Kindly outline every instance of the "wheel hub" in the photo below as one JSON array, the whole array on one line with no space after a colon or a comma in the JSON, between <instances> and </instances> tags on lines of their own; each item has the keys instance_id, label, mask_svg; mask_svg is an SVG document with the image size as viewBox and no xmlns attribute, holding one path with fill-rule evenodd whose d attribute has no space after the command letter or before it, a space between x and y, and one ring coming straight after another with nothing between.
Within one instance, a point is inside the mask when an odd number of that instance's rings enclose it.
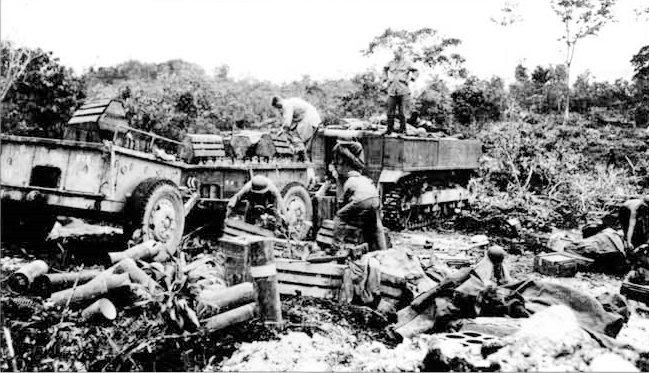
<instances>
[{"instance_id":1,"label":"wheel hub","mask_svg":"<svg viewBox=\"0 0 649 373\"><path fill-rule=\"evenodd\" d=\"M173 203L167 199L161 199L154 205L149 218L149 230L155 240L163 242L166 242L174 237L176 228L176 224L175 223L177 218Z\"/></svg>"},{"instance_id":2,"label":"wheel hub","mask_svg":"<svg viewBox=\"0 0 649 373\"><path fill-rule=\"evenodd\" d=\"M305 218L306 210L307 209L305 203L301 198L297 197L291 197L287 202L287 206L286 210L287 210L286 218L289 225L293 225L300 222L303 222Z\"/></svg>"}]
</instances>

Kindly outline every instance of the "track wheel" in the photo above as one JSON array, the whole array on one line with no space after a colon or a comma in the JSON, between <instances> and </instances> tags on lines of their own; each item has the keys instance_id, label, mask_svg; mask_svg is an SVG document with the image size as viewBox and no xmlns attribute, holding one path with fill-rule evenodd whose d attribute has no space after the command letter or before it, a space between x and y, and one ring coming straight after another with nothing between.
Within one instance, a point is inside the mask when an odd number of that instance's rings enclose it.
<instances>
[{"instance_id":1,"label":"track wheel","mask_svg":"<svg viewBox=\"0 0 649 373\"><path fill-rule=\"evenodd\" d=\"M406 197L399 186L384 194L383 210L384 210L383 224L388 228L395 231L400 231L407 228L411 210L409 205L407 202Z\"/></svg>"},{"instance_id":2,"label":"track wheel","mask_svg":"<svg viewBox=\"0 0 649 373\"><path fill-rule=\"evenodd\" d=\"M300 240L304 240L308 234L308 228L313 219L313 205L309 194L306 188L302 184L293 183L285 187L282 194L284 198L284 203L287 211L285 217L288 223L289 231L297 235L293 238Z\"/></svg>"},{"instance_id":3,"label":"track wheel","mask_svg":"<svg viewBox=\"0 0 649 373\"><path fill-rule=\"evenodd\" d=\"M178 187L168 180L152 178L146 180L137 186L129 200L127 214L129 229L125 229L125 233L130 234L136 229L141 229L144 240L151 239L165 243L172 252L176 250L182 237L185 223L183 201Z\"/></svg>"}]
</instances>

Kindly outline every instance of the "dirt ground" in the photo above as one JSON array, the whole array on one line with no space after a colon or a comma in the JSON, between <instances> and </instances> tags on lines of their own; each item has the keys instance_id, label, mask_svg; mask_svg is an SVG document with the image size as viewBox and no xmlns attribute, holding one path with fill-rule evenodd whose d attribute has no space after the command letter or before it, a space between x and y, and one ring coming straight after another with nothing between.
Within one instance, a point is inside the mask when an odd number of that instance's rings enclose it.
<instances>
[{"instance_id":1,"label":"dirt ground","mask_svg":"<svg viewBox=\"0 0 649 373\"><path fill-rule=\"evenodd\" d=\"M416 370L426 355L430 336L425 335L401 341L390 332L386 318L367 307L351 306L313 298L283 297L282 304L285 325L277 326L254 322L228 328L216 333L201 333L171 334L165 330L155 310L124 307L114 323L87 324L74 314L61 315L43 312L36 306L18 302L2 289L2 324L10 329L19 367L26 370L134 370L301 370L318 371L325 370L348 371L368 370L379 371ZM483 255L483 249L461 250L480 238L473 235L443 230L392 232L390 238L394 247L409 249L424 260L432 254L464 257L474 262ZM532 267L533 253L509 254L505 261L515 279L530 277L561 282L595 296L606 291L619 292L622 277L591 273L579 273L573 278L554 278L534 273ZM649 351L649 310L639 303L630 300L631 318L616 339L620 342L629 344L641 351ZM1 264L3 278L26 260L26 247L3 245ZM4 347L0 363L2 370L11 369L11 361Z\"/></svg>"}]
</instances>

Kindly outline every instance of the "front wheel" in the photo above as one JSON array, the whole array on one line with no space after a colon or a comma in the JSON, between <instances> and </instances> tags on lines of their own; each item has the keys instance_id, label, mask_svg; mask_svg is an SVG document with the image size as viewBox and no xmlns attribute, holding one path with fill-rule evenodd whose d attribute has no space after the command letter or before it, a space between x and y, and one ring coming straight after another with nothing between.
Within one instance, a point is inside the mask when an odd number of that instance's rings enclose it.
<instances>
[{"instance_id":1,"label":"front wheel","mask_svg":"<svg viewBox=\"0 0 649 373\"><path fill-rule=\"evenodd\" d=\"M302 240L306 238L313 219L313 208L311 199L307 190L303 185L295 183L296 184L291 184L284 188L283 194L286 211L286 215L285 217L289 228L289 232L293 234L295 239Z\"/></svg>"},{"instance_id":2,"label":"front wheel","mask_svg":"<svg viewBox=\"0 0 649 373\"><path fill-rule=\"evenodd\" d=\"M146 240L152 239L166 244L170 252L175 252L182 238L185 222L183 201L178 187L168 180L158 179L150 179L141 183L134 191L129 201L127 216L129 228L125 233L130 234L137 229L141 229L142 238Z\"/></svg>"}]
</instances>

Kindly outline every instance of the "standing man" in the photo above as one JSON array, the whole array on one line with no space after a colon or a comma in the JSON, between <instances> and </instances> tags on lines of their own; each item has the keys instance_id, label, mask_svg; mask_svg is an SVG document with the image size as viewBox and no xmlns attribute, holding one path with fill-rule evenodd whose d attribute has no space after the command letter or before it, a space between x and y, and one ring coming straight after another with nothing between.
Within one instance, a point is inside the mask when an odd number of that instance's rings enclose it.
<instances>
[{"instance_id":1,"label":"standing man","mask_svg":"<svg viewBox=\"0 0 649 373\"><path fill-rule=\"evenodd\" d=\"M367 242L370 250L386 250L387 246L383 227L380 216L380 197L377 189L371 180L360 173L364 167L362 144L356 142L339 142L333 149L335 166L339 181L339 185L342 184L342 195L341 208L337 211L334 221L334 241L339 244L344 242L344 224L361 230L365 242Z\"/></svg>"},{"instance_id":2,"label":"standing man","mask_svg":"<svg viewBox=\"0 0 649 373\"><path fill-rule=\"evenodd\" d=\"M282 129L288 134L289 139L297 154L302 154L310 160L311 156L311 148L312 140L321 122L321 118L317 110L313 105L298 97L286 98L276 97L272 99L272 106L280 110L282 117Z\"/></svg>"},{"instance_id":3,"label":"standing man","mask_svg":"<svg viewBox=\"0 0 649 373\"><path fill-rule=\"evenodd\" d=\"M392 134L394 126L395 115L398 115L400 122L400 133L405 133L406 127L406 112L410 99L410 94L409 83L414 81L418 75L418 70L408 61L404 57L404 52L401 46L394 51L394 59L384 67L384 81L387 85L388 98L387 103L388 108L387 115L387 130L386 135Z\"/></svg>"}]
</instances>

